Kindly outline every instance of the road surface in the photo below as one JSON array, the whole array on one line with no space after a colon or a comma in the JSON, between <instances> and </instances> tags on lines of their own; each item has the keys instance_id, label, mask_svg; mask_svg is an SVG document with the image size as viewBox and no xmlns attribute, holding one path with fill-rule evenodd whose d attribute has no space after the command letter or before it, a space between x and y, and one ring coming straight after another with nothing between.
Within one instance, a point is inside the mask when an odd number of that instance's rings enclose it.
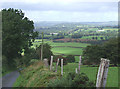
<instances>
[{"instance_id":1,"label":"road surface","mask_svg":"<svg viewBox=\"0 0 120 89\"><path fill-rule=\"evenodd\" d=\"M13 71L15 72L12 72L8 74L6 74L6 75L2 77L2 87L13 87L13 85L18 77L19 77L19 72L17 71Z\"/></svg>"}]
</instances>

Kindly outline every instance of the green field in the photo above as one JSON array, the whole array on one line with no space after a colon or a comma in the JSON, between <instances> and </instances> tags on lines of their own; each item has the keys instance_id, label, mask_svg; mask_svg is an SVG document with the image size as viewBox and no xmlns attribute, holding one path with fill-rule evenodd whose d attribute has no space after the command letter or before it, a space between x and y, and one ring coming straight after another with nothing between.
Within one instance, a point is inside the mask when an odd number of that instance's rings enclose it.
<instances>
[{"instance_id":1,"label":"green field","mask_svg":"<svg viewBox=\"0 0 120 89\"><path fill-rule=\"evenodd\" d=\"M116 67L109 67L107 80L106 87L118 87L118 68ZM86 65L81 65L81 70L80 71L81 73L85 73L89 78L90 80L96 82L97 75L98 71L98 67L89 67ZM75 72L75 68L78 68L78 63L67 63L69 64L65 65L63 69L65 75L67 72ZM60 66L59 69L60 71Z\"/></svg>"},{"instance_id":2,"label":"green field","mask_svg":"<svg viewBox=\"0 0 120 89\"><path fill-rule=\"evenodd\" d=\"M59 54L68 55L81 55L83 50L83 48L84 48L89 45L91 44L81 43L70 42L64 43L59 43L53 42L49 40L44 40L44 43L46 43L50 44L51 48L52 46L52 51L54 54L55 55L61 55ZM35 42L34 42L32 47L34 47L35 49L36 45L40 45L41 44L41 40L36 39Z\"/></svg>"},{"instance_id":3,"label":"green field","mask_svg":"<svg viewBox=\"0 0 120 89\"><path fill-rule=\"evenodd\" d=\"M55 46L63 46L68 47L66 46L79 47L85 47L91 44L79 43L72 42L64 43L57 43L51 42L53 43L49 43L50 45L54 47Z\"/></svg>"},{"instance_id":4,"label":"green field","mask_svg":"<svg viewBox=\"0 0 120 89\"><path fill-rule=\"evenodd\" d=\"M91 44L81 43L71 42L63 43L59 43L53 42L49 40L44 40L44 43L47 43L51 45L52 47L57 46L66 46L79 47L85 47ZM33 46L38 45L42 44L41 43L41 39L36 39L34 43L33 41ZM37 41L38 41L38 42L37 43Z\"/></svg>"},{"instance_id":5,"label":"green field","mask_svg":"<svg viewBox=\"0 0 120 89\"><path fill-rule=\"evenodd\" d=\"M63 47L54 47L56 48L52 48L52 50L55 55L59 54L70 55L81 55L82 53L82 48L77 48Z\"/></svg>"}]
</instances>

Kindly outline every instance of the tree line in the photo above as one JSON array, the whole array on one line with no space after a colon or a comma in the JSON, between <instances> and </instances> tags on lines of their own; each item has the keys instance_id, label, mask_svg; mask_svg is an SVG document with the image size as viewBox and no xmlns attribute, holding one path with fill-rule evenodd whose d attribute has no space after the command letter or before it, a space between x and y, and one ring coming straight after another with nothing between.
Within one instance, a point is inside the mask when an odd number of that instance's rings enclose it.
<instances>
[{"instance_id":1,"label":"tree line","mask_svg":"<svg viewBox=\"0 0 120 89\"><path fill-rule=\"evenodd\" d=\"M94 45L88 46L84 49L83 54L83 58L84 62L82 63L87 64L95 64L95 65L100 63L100 59L103 58L109 59L111 64L114 64L116 66L117 65L120 58L119 53L120 49L117 47L120 45L120 41L119 38L112 38L114 39L110 39L110 40L98 45Z\"/></svg>"}]
</instances>

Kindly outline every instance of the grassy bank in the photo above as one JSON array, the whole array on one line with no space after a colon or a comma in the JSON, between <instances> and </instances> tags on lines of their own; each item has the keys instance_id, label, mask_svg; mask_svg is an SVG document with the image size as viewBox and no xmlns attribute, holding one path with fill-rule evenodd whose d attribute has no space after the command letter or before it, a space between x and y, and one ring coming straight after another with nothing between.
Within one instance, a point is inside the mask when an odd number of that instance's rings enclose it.
<instances>
[{"instance_id":1,"label":"grassy bank","mask_svg":"<svg viewBox=\"0 0 120 89\"><path fill-rule=\"evenodd\" d=\"M16 81L14 85L14 87L44 87L48 84L50 80L55 79L57 77L59 77L60 73L53 72L49 71L49 69L44 67L43 63L40 61L38 62L37 62L34 64L25 69L26 70L21 71L21 75L19 77Z\"/></svg>"}]
</instances>

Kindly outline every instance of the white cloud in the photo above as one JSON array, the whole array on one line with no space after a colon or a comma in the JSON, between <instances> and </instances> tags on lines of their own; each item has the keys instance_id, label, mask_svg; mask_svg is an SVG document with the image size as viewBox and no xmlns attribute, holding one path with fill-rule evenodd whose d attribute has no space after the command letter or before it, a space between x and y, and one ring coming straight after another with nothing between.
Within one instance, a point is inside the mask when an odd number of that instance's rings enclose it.
<instances>
[{"instance_id":1,"label":"white cloud","mask_svg":"<svg viewBox=\"0 0 120 89\"><path fill-rule=\"evenodd\" d=\"M37 11L37 10L42 11L52 11L50 10L59 11L71 11L75 12L73 11L84 12L100 12L113 11L117 11L118 5L118 3L112 2L98 2L100 3L96 2L80 2L76 3L78 2L70 3L65 3L65 1L63 5L63 3L49 2L51 3L35 3L37 4L33 3L35 4L17 3L19 2L15 3L17 2L11 3L12 2L8 3L3 3L5 4L1 7L4 8L13 8L25 10L30 10L34 11L32 10Z\"/></svg>"},{"instance_id":2,"label":"white cloud","mask_svg":"<svg viewBox=\"0 0 120 89\"><path fill-rule=\"evenodd\" d=\"M80 22L99 22L103 21L101 22L108 21L117 21L118 19L118 13L114 12L115 13L111 12L101 13L96 13L82 12L71 12L57 11L40 11L42 12L38 11L26 11L26 16L32 20L33 18L35 22L40 21L65 21Z\"/></svg>"},{"instance_id":3,"label":"white cloud","mask_svg":"<svg viewBox=\"0 0 120 89\"><path fill-rule=\"evenodd\" d=\"M51 3L55 2L56 3L60 3L67 4L69 1L69 3L78 2L119 2L119 0L0 0L0 3L7 2L18 2L31 3Z\"/></svg>"},{"instance_id":4,"label":"white cloud","mask_svg":"<svg viewBox=\"0 0 120 89\"><path fill-rule=\"evenodd\" d=\"M86 0L1 0L0 3L2 4L2 8L13 8L22 9L26 16L32 20L37 21L81 21L79 22L86 21L105 21L117 21L118 16L117 3L109 3L110 2L112 1L117 2L118 0ZM95 2L99 2L98 1L102 3L94 3ZM107 3L105 3L102 2L107 2ZM91 2L93 3L89 3L90 2ZM95 1L93 2L91 1ZM84 2L86 3L83 3Z\"/></svg>"}]
</instances>

